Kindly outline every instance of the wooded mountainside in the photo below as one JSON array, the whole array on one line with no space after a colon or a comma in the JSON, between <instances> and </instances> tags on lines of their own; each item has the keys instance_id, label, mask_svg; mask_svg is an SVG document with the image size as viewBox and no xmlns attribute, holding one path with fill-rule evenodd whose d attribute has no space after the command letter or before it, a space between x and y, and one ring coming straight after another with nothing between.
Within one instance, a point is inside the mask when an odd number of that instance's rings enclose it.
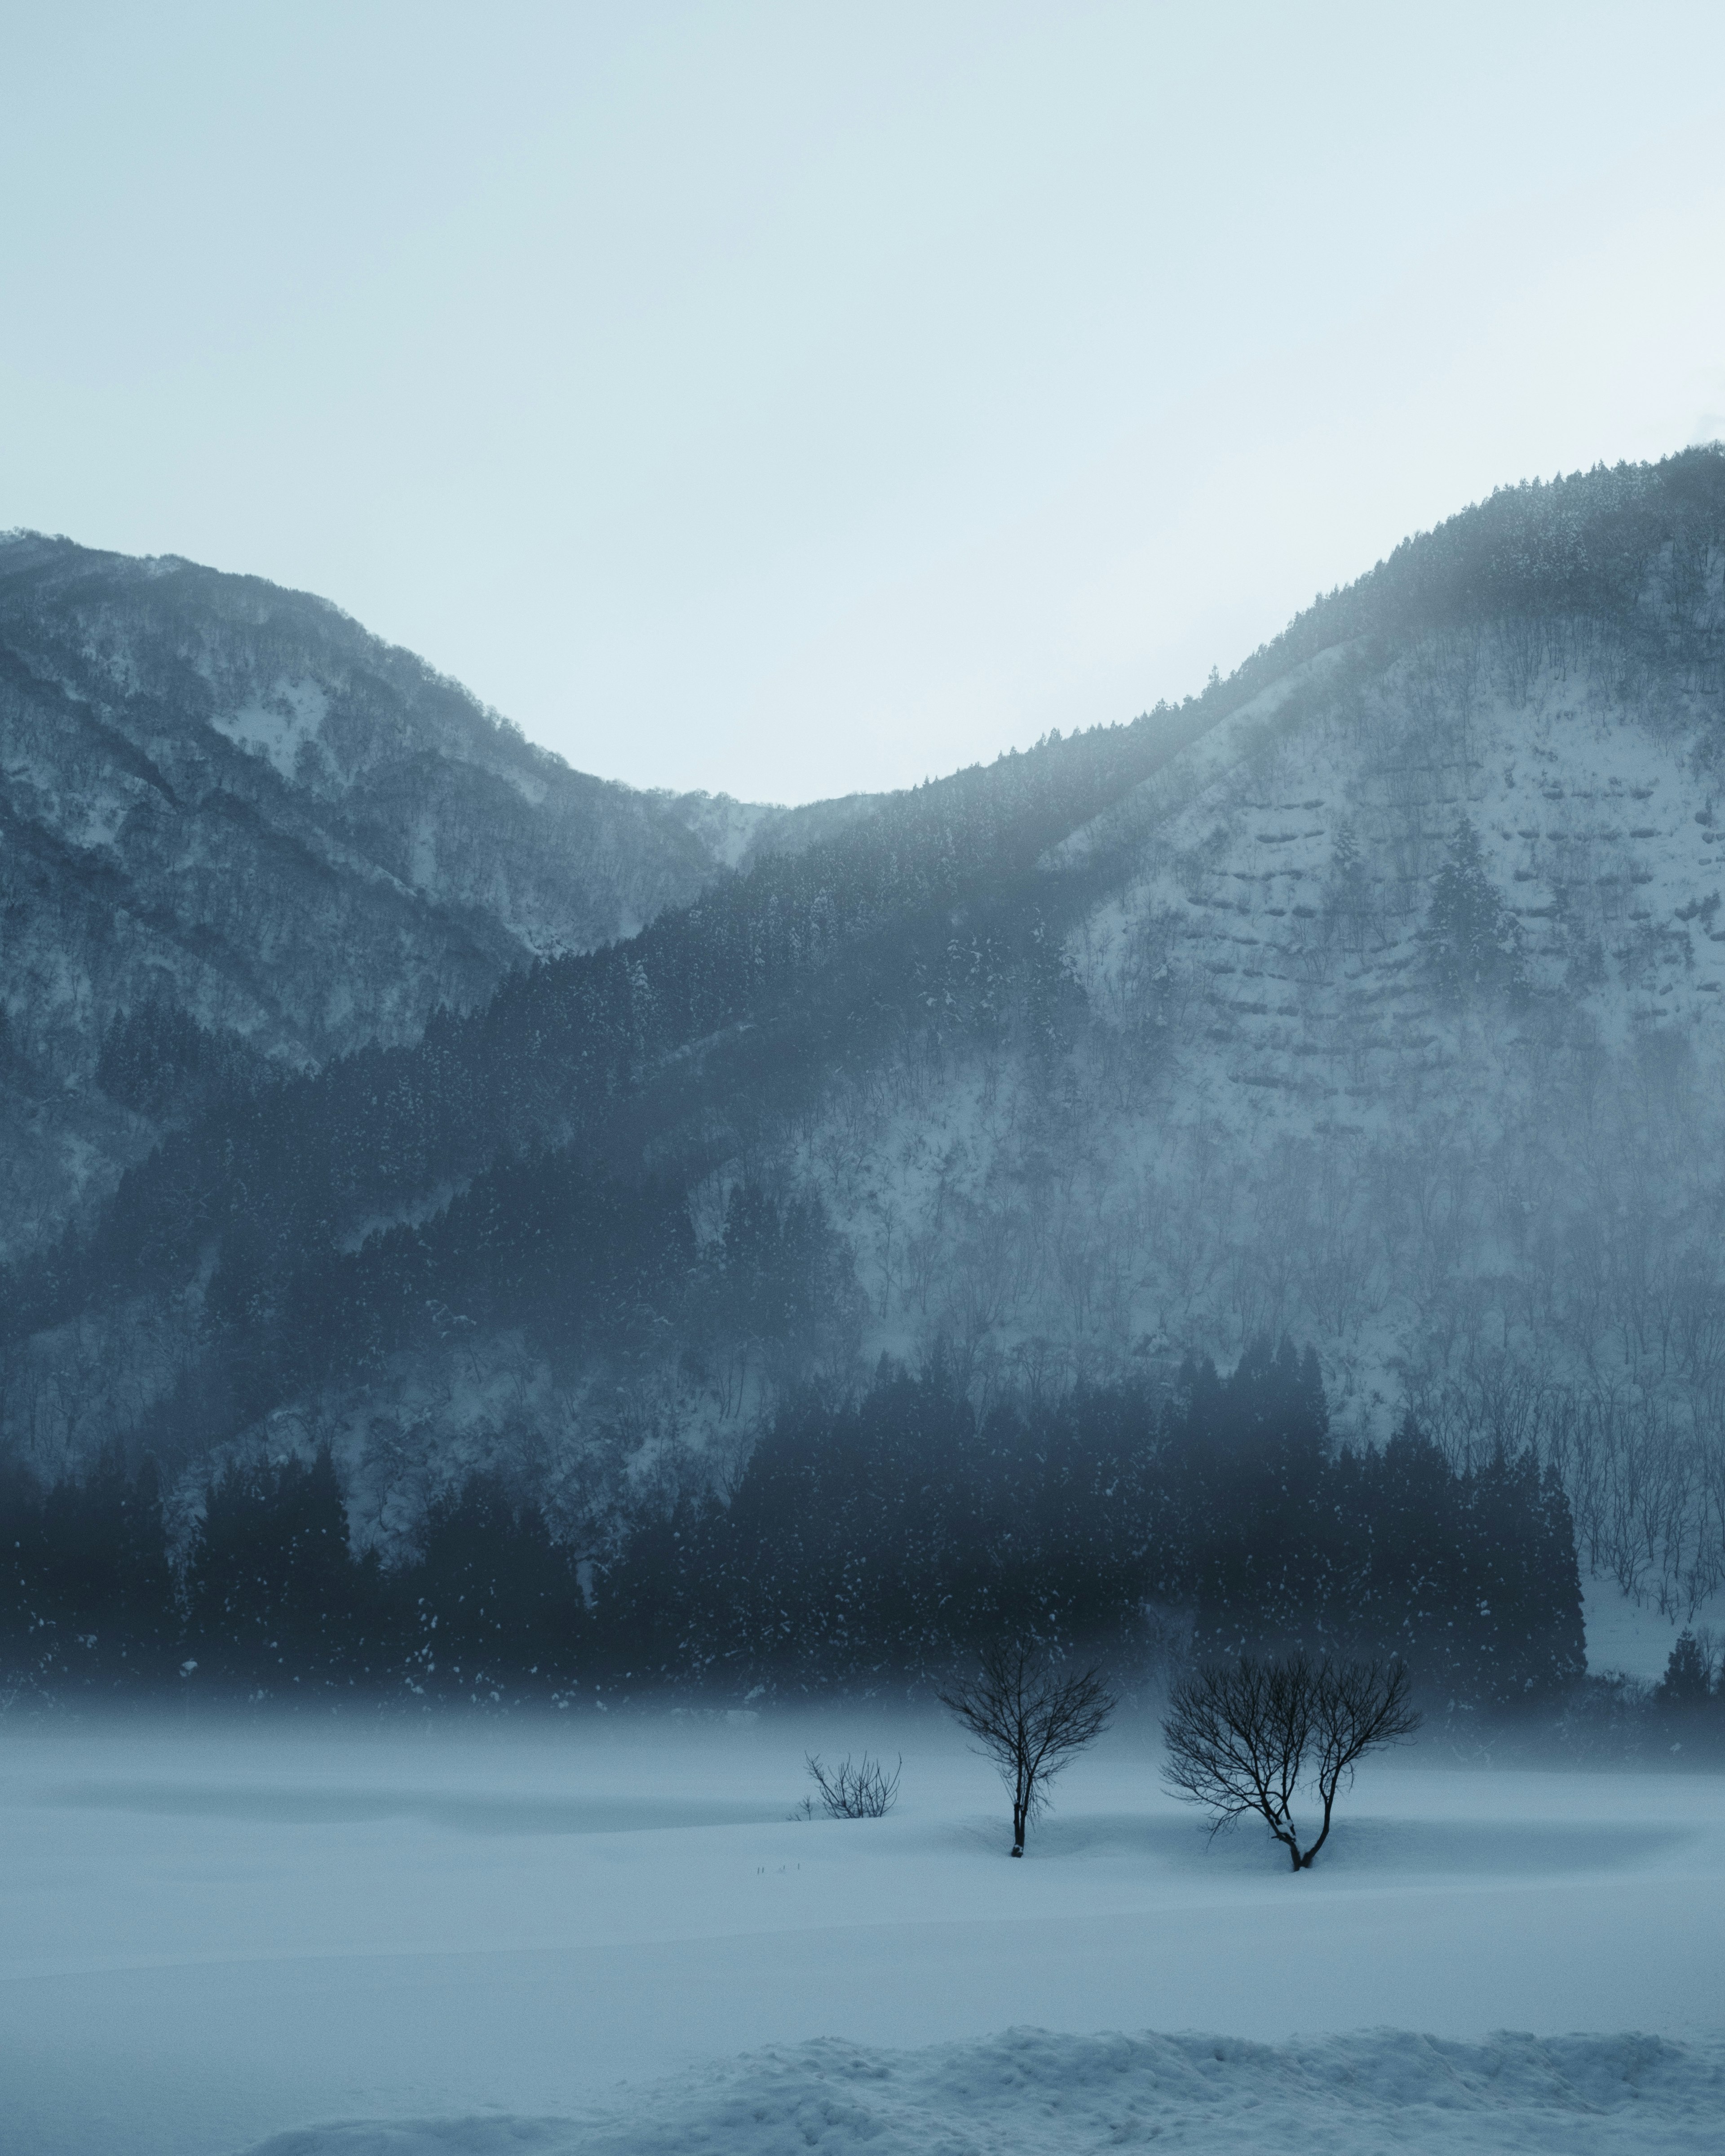
<instances>
[{"instance_id":1,"label":"wooded mountainside","mask_svg":"<svg viewBox=\"0 0 1725 2156\"><path fill-rule=\"evenodd\" d=\"M359 1547L404 1565L476 1473L538 1513L557 1548L612 1563L643 1522L732 1501L810 1397L840 1430L883 1352L940 1381L978 1424L1129 1393L1158 1429L1188 1363L1233 1364L1260 1338L1313 1342L1328 1404L1324 1474L1362 1473L1409 1415L1460 1487L1525 1457L1572 1510L1584 1563L1682 1614L1725 1581L1725 1282L1720 1273L1725 976L1716 812L1725 713L1725 454L1702 451L1495 495L1315 606L1206 695L855 808L731 870L696 860L685 894L630 867L646 926L583 952L598 915L562 924L540 882L532 957L480 992L419 970L420 1019L349 979L341 1052L293 1056L171 972L84 975L90 1079L116 1116L162 1119L107 1197L16 1232L4 1286L0 1428L16 1461L47 1486L110 1446L159 1463L172 1545L191 1547L212 1477L330 1451ZM201 618L174 574L153 572L172 603L150 696L270 792L293 726L295 783L333 793L285 690L264 752L234 748L215 725L210 679L309 680L298 654L254 650L270 605L227 623L219 665L184 655ZM444 684L466 734L435 783L519 788L540 763ZM127 621L152 621L147 565L126 565ZM131 808L86 850L126 858ZM656 823L651 859L690 859Z\"/></svg>"},{"instance_id":2,"label":"wooded mountainside","mask_svg":"<svg viewBox=\"0 0 1725 2156\"><path fill-rule=\"evenodd\" d=\"M790 812L643 793L573 773L408 653L381 644L326 601L175 559L135 561L28 534L0 536L0 1256L33 1247L110 1194L119 1170L209 1101L215 1064L230 1083L311 1070L363 1045L411 1042L434 1009L480 1007L512 971L541 956L594 948L696 896L721 870L867 811L865 800Z\"/></svg>"}]
</instances>

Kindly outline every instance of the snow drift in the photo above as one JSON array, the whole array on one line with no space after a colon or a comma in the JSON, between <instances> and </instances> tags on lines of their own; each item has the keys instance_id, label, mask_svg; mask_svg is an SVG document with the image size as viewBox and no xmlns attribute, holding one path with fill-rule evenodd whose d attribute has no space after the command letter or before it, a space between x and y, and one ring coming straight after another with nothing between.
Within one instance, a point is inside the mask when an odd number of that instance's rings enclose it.
<instances>
[{"instance_id":1,"label":"snow drift","mask_svg":"<svg viewBox=\"0 0 1725 2156\"><path fill-rule=\"evenodd\" d=\"M437 2120L336 2123L272 2137L253 2156L491 2156L529 2150L551 2156L781 2156L865 2148L875 2156L988 2156L1025 2150L1045 2156L1150 2143L1189 2150L1327 2150L1338 2156L1399 2146L1444 2152L1714 2149L1725 2102L1725 2041L1681 2044L1639 2035L1545 2038L1506 2031L1471 2045L1391 2029L1269 2046L1199 2034L1077 2036L1019 2028L983 2041L896 2052L829 2041L747 2056L732 2065L652 2087L612 2112L562 2120L491 2115Z\"/></svg>"}]
</instances>

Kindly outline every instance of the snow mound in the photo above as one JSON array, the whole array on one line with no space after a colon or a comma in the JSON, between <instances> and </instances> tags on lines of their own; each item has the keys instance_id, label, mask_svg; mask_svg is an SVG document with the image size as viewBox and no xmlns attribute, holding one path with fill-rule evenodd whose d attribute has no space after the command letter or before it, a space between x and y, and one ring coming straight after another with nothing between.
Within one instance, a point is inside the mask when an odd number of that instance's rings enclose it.
<instances>
[{"instance_id":1,"label":"snow mound","mask_svg":"<svg viewBox=\"0 0 1725 2156\"><path fill-rule=\"evenodd\" d=\"M791 2156L867 2148L870 2156L1043 2156L1142 2145L1203 2151L1322 2150L1325 2156L1375 2156L1385 2148L1450 2152L1716 2151L1725 2107L1725 2037L1686 2044L1639 2035L1548 2038L1503 2032L1472 2045L1393 2030L1296 2041L1277 2046L1199 2035L1073 2036L1021 2028L983 2041L893 2052L830 2040L760 2053L643 2091L620 2110L561 2120L489 2115L443 2120L340 2123L273 2137L251 2156L498 2156L525 2151L571 2156Z\"/></svg>"}]
</instances>

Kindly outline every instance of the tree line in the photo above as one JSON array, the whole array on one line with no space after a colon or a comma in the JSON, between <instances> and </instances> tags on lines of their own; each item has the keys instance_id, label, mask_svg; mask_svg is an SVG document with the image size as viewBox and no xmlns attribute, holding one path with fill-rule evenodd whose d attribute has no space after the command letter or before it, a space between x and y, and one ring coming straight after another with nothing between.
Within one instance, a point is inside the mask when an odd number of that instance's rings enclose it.
<instances>
[{"instance_id":1,"label":"tree line","mask_svg":"<svg viewBox=\"0 0 1725 2156\"><path fill-rule=\"evenodd\" d=\"M47 1490L15 1467L0 1477L0 1635L6 1666L58 1691L168 1686L276 1697L339 1691L478 1700L668 1686L796 1691L930 1681L1003 1638L1139 1661L1173 1643L1201 1659L1262 1650L1396 1656L1435 1697L1500 1706L1553 1701L1583 1674L1584 1659L1574 1532L1561 1488L1528 1455L1457 1468L1411 1423L1380 1450L1333 1445L1315 1357L1254 1348L1230 1374L1192 1364L1170 1398L1132 1382L1004 1399L982 1414L940 1361L916 1373L884 1363L861 1396L833 1399L807 1390L782 1406L730 1489L639 1500L612 1532L560 1539L533 1493L480 1474L430 1505L413 1548L389 1563L355 1544L331 1455L230 1460L213 1478L177 1563L152 1463L128 1470L115 1452Z\"/></svg>"},{"instance_id":2,"label":"tree line","mask_svg":"<svg viewBox=\"0 0 1725 2156\"><path fill-rule=\"evenodd\" d=\"M277 1700L352 1692L489 1700L555 1692L593 1676L595 1628L574 1552L554 1541L541 1507L480 1475L429 1508L415 1551L391 1568L353 1544L340 1479L326 1447L311 1458L230 1462L208 1484L203 1515L176 1565L153 1462L129 1471L111 1448L86 1472L45 1489L15 1467L0 1475L0 1668L8 1685L64 1698L171 1690Z\"/></svg>"},{"instance_id":3,"label":"tree line","mask_svg":"<svg viewBox=\"0 0 1725 2156\"><path fill-rule=\"evenodd\" d=\"M885 1364L861 1398L830 1403L809 1394L780 1409L726 1505L706 1495L636 1526L608 1573L607 1592L619 1644L640 1673L688 1680L718 1671L786 1686L884 1681L906 1670L935 1670L1001 1637L1137 1652L1177 1624L1201 1656L1270 1646L1395 1654L1445 1696L1503 1705L1554 1697L1585 1670L1574 1527L1560 1484L1529 1455L1500 1455L1459 1470L1410 1422L1381 1450L1334 1446L1315 1355L1252 1347L1230 1375L1189 1364L1170 1399L1134 1383L1082 1387L1045 1400L1008 1396L983 1414L939 1364L916 1374Z\"/></svg>"}]
</instances>

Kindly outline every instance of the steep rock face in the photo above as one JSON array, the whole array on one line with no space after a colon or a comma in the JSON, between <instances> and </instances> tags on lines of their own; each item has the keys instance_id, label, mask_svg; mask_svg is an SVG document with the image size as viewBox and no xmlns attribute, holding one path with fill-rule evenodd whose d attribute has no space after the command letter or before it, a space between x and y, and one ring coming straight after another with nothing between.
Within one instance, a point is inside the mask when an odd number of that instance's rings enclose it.
<instances>
[{"instance_id":1,"label":"steep rock face","mask_svg":"<svg viewBox=\"0 0 1725 2156\"><path fill-rule=\"evenodd\" d=\"M136 561L23 534L0 542L0 1119L5 1132L7 1245L64 1216L81 1192L98 1194L161 1126L108 1098L95 1083L103 1041L116 1022L161 1005L261 1056L304 1068L368 1040L410 1040L437 1004L468 1009L524 962L625 937L762 847L798 844L805 814L646 794L578 773L485 711L467 692L316 598L174 560Z\"/></svg>"}]
</instances>

